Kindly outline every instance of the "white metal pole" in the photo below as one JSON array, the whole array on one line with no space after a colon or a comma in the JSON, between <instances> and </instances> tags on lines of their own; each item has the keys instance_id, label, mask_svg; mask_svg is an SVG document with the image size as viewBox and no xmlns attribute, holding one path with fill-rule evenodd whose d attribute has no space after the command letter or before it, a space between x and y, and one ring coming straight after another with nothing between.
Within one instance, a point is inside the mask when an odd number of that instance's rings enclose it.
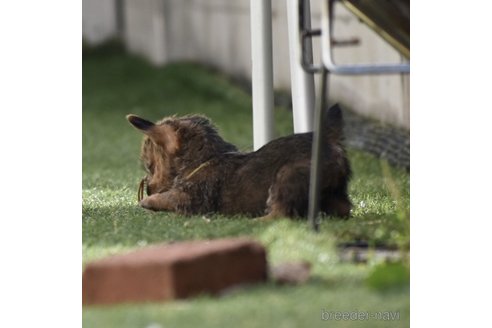
<instances>
[{"instance_id":1,"label":"white metal pole","mask_svg":"<svg viewBox=\"0 0 492 328\"><path fill-rule=\"evenodd\" d=\"M299 27L299 0L287 0L287 16L289 43L290 69L291 79L291 88L293 112L294 133L300 133L312 131L313 127L313 120L315 99L314 80L313 74L308 73L302 68L301 61L301 37ZM305 27L310 29L311 25L310 20L310 9L309 0L305 0L305 4L304 13ZM312 45L310 37L306 42L305 50L307 58L312 62Z\"/></svg>"},{"instance_id":2,"label":"white metal pole","mask_svg":"<svg viewBox=\"0 0 492 328\"><path fill-rule=\"evenodd\" d=\"M274 131L273 104L273 71L272 46L271 0L250 0L251 47L252 57L252 87L253 111L254 149L258 149L268 142L273 139Z\"/></svg>"}]
</instances>

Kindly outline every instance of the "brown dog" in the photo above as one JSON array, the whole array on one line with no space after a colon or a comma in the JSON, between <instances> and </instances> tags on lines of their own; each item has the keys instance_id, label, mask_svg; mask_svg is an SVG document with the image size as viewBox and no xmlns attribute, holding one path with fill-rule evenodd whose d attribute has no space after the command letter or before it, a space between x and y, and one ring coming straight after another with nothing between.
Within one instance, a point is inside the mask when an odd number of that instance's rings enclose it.
<instances>
[{"instance_id":1,"label":"brown dog","mask_svg":"<svg viewBox=\"0 0 492 328\"><path fill-rule=\"evenodd\" d=\"M196 115L166 118L155 124L134 115L128 115L127 118L130 123L145 134L142 147L141 158L148 175L142 180L139 192L139 202L142 207L157 211L174 211L184 215L194 214L221 213L227 215L241 214L250 216L285 217L302 217L307 215L312 133L295 134L273 140L255 152L245 153L238 152L235 146L223 140L218 134L216 129L206 117ZM322 163L322 174L320 208L327 214L344 217L349 216L351 204L346 191L351 172L350 166L341 142L343 121L340 108L336 105L329 109L325 126L327 130L324 142L324 157ZM142 197L145 183L148 197Z\"/></svg>"}]
</instances>

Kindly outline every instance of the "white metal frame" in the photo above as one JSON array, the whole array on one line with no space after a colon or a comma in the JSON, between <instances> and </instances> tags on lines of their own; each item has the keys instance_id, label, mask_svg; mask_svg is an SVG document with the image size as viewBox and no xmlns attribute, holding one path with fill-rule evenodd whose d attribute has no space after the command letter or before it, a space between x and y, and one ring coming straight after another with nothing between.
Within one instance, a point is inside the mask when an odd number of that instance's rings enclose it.
<instances>
[{"instance_id":1,"label":"white metal frame","mask_svg":"<svg viewBox=\"0 0 492 328\"><path fill-rule=\"evenodd\" d=\"M272 139L274 135L273 100L273 74L272 41L271 0L250 0L251 47L252 61L252 86L253 108L253 133L254 149L257 150ZM302 51L298 46L301 41L300 31L298 26L299 8L299 0L286 0L287 10L291 80L294 133L312 132L315 101L314 76L306 72L300 64ZM312 46L311 41L307 40L304 45L304 55L312 60ZM304 15L305 24L310 27L310 13L309 2L305 2Z\"/></svg>"},{"instance_id":2,"label":"white metal frame","mask_svg":"<svg viewBox=\"0 0 492 328\"><path fill-rule=\"evenodd\" d=\"M309 197L309 203L308 216L310 223L315 231L319 231L319 224L318 220L319 208L320 186L319 186L321 170L320 165L323 150L322 143L324 131L322 124L324 111L328 96L328 86L329 74L356 75L379 74L401 74L410 72L410 63L379 64L353 65L335 65L332 54L332 44L333 36L332 32L333 5L336 0L322 0L321 37L322 63L321 67L322 79L320 89L320 99L314 115L315 124L313 140ZM304 62L302 64L305 69L312 72L316 72L319 68L315 66L306 66ZM302 50L304 40L298 45ZM310 0L298 0L301 2Z\"/></svg>"},{"instance_id":3,"label":"white metal frame","mask_svg":"<svg viewBox=\"0 0 492 328\"><path fill-rule=\"evenodd\" d=\"M322 0L321 33L310 30L310 11L309 0L287 0L289 41L294 129L296 133L311 131L315 123L314 131L309 198L309 219L314 229L318 230L317 218L318 214L319 186L319 160L322 156L322 149L321 144L323 129L321 122L328 94L327 90L329 73L352 75L410 73L410 63L401 63L377 65L335 65L332 54L332 7L335 0ZM253 117L254 141L254 149L256 150L273 139L274 131L273 106L273 74L272 41L271 0L250 0L252 69ZM322 66L312 66L312 45L310 36L321 35ZM314 110L314 78L312 74L317 72L322 73L319 102ZM300 18L300 8L304 14ZM303 23L298 23L301 18Z\"/></svg>"},{"instance_id":4,"label":"white metal frame","mask_svg":"<svg viewBox=\"0 0 492 328\"><path fill-rule=\"evenodd\" d=\"M273 95L273 70L272 45L271 0L250 0L250 16L252 67L252 86L254 150L258 149L274 138Z\"/></svg>"},{"instance_id":5,"label":"white metal frame","mask_svg":"<svg viewBox=\"0 0 492 328\"><path fill-rule=\"evenodd\" d=\"M321 40L322 60L324 68L333 74L344 75L380 74L409 73L410 71L410 66L409 62L405 63L383 64L375 65L377 64L339 65L335 64L332 51L332 45L333 33L332 28L333 12L332 7L335 1L331 0L323 0L321 15Z\"/></svg>"},{"instance_id":6,"label":"white metal frame","mask_svg":"<svg viewBox=\"0 0 492 328\"><path fill-rule=\"evenodd\" d=\"M304 70L300 64L302 57L302 50L299 46L301 40L301 36L298 22L300 13L298 0L287 0L287 11L288 27L289 47L290 69L293 118L294 128L294 133L310 132L313 128L313 120L315 100L314 80L314 76ZM302 4L305 6L303 11L305 24L310 29L310 11L309 0ZM303 44L305 55L312 62L312 44L310 39Z\"/></svg>"}]
</instances>

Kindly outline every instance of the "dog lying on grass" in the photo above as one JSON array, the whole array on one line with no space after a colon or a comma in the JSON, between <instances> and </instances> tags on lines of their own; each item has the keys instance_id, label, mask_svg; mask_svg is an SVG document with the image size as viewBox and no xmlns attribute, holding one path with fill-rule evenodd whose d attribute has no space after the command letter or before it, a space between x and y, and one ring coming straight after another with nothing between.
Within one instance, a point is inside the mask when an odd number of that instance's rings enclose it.
<instances>
[{"instance_id":1,"label":"dog lying on grass","mask_svg":"<svg viewBox=\"0 0 492 328\"><path fill-rule=\"evenodd\" d=\"M171 211L186 215L197 214L220 213L226 215L245 215L255 217L262 216L266 218L287 217L303 217L307 216L312 139L312 133L296 134L276 139L254 152L240 153L235 146L223 140L210 120L203 116L195 115L165 118L155 124L130 113L126 118L136 128L145 134L141 152L141 159L148 175L140 183L139 196L139 204L144 208L156 211ZM349 217L351 203L347 194L347 185L352 172L342 144L343 119L340 108L336 105L328 110L325 126L324 155L322 166L320 209L327 214L342 217ZM143 198L144 187L148 196Z\"/></svg>"}]
</instances>

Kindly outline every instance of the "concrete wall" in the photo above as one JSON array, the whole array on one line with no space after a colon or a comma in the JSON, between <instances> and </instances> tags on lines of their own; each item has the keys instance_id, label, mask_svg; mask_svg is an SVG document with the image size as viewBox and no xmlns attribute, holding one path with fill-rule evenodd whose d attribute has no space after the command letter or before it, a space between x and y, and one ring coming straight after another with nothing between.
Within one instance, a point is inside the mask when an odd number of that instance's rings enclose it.
<instances>
[{"instance_id":1,"label":"concrete wall","mask_svg":"<svg viewBox=\"0 0 492 328\"><path fill-rule=\"evenodd\" d=\"M185 60L197 61L213 65L231 74L251 78L251 73L249 0L123 0L122 4L123 8L124 28L123 39L129 51L144 56L154 63L159 65L174 61ZM360 76L354 77L332 76L330 80L330 101L340 101L360 113L397 126L409 128L409 76L393 75L395 76ZM402 60L399 54L372 31L364 25L341 5L336 5L335 35L339 38L357 36L361 41L360 45L355 47L336 48L335 56L338 63L354 63L397 62ZM275 89L290 90L290 75L287 28L286 0L272 0L273 31L274 81ZM116 0L84 0L84 36L87 40L100 41L117 32L114 28L116 18L111 10ZM312 0L312 27L320 26L320 1ZM319 62L319 42L314 42L315 61Z\"/></svg>"},{"instance_id":2,"label":"concrete wall","mask_svg":"<svg viewBox=\"0 0 492 328\"><path fill-rule=\"evenodd\" d=\"M92 45L96 45L115 37L118 33L117 19L116 0L83 0L83 24L82 28L83 32L83 37L85 41Z\"/></svg>"}]
</instances>

